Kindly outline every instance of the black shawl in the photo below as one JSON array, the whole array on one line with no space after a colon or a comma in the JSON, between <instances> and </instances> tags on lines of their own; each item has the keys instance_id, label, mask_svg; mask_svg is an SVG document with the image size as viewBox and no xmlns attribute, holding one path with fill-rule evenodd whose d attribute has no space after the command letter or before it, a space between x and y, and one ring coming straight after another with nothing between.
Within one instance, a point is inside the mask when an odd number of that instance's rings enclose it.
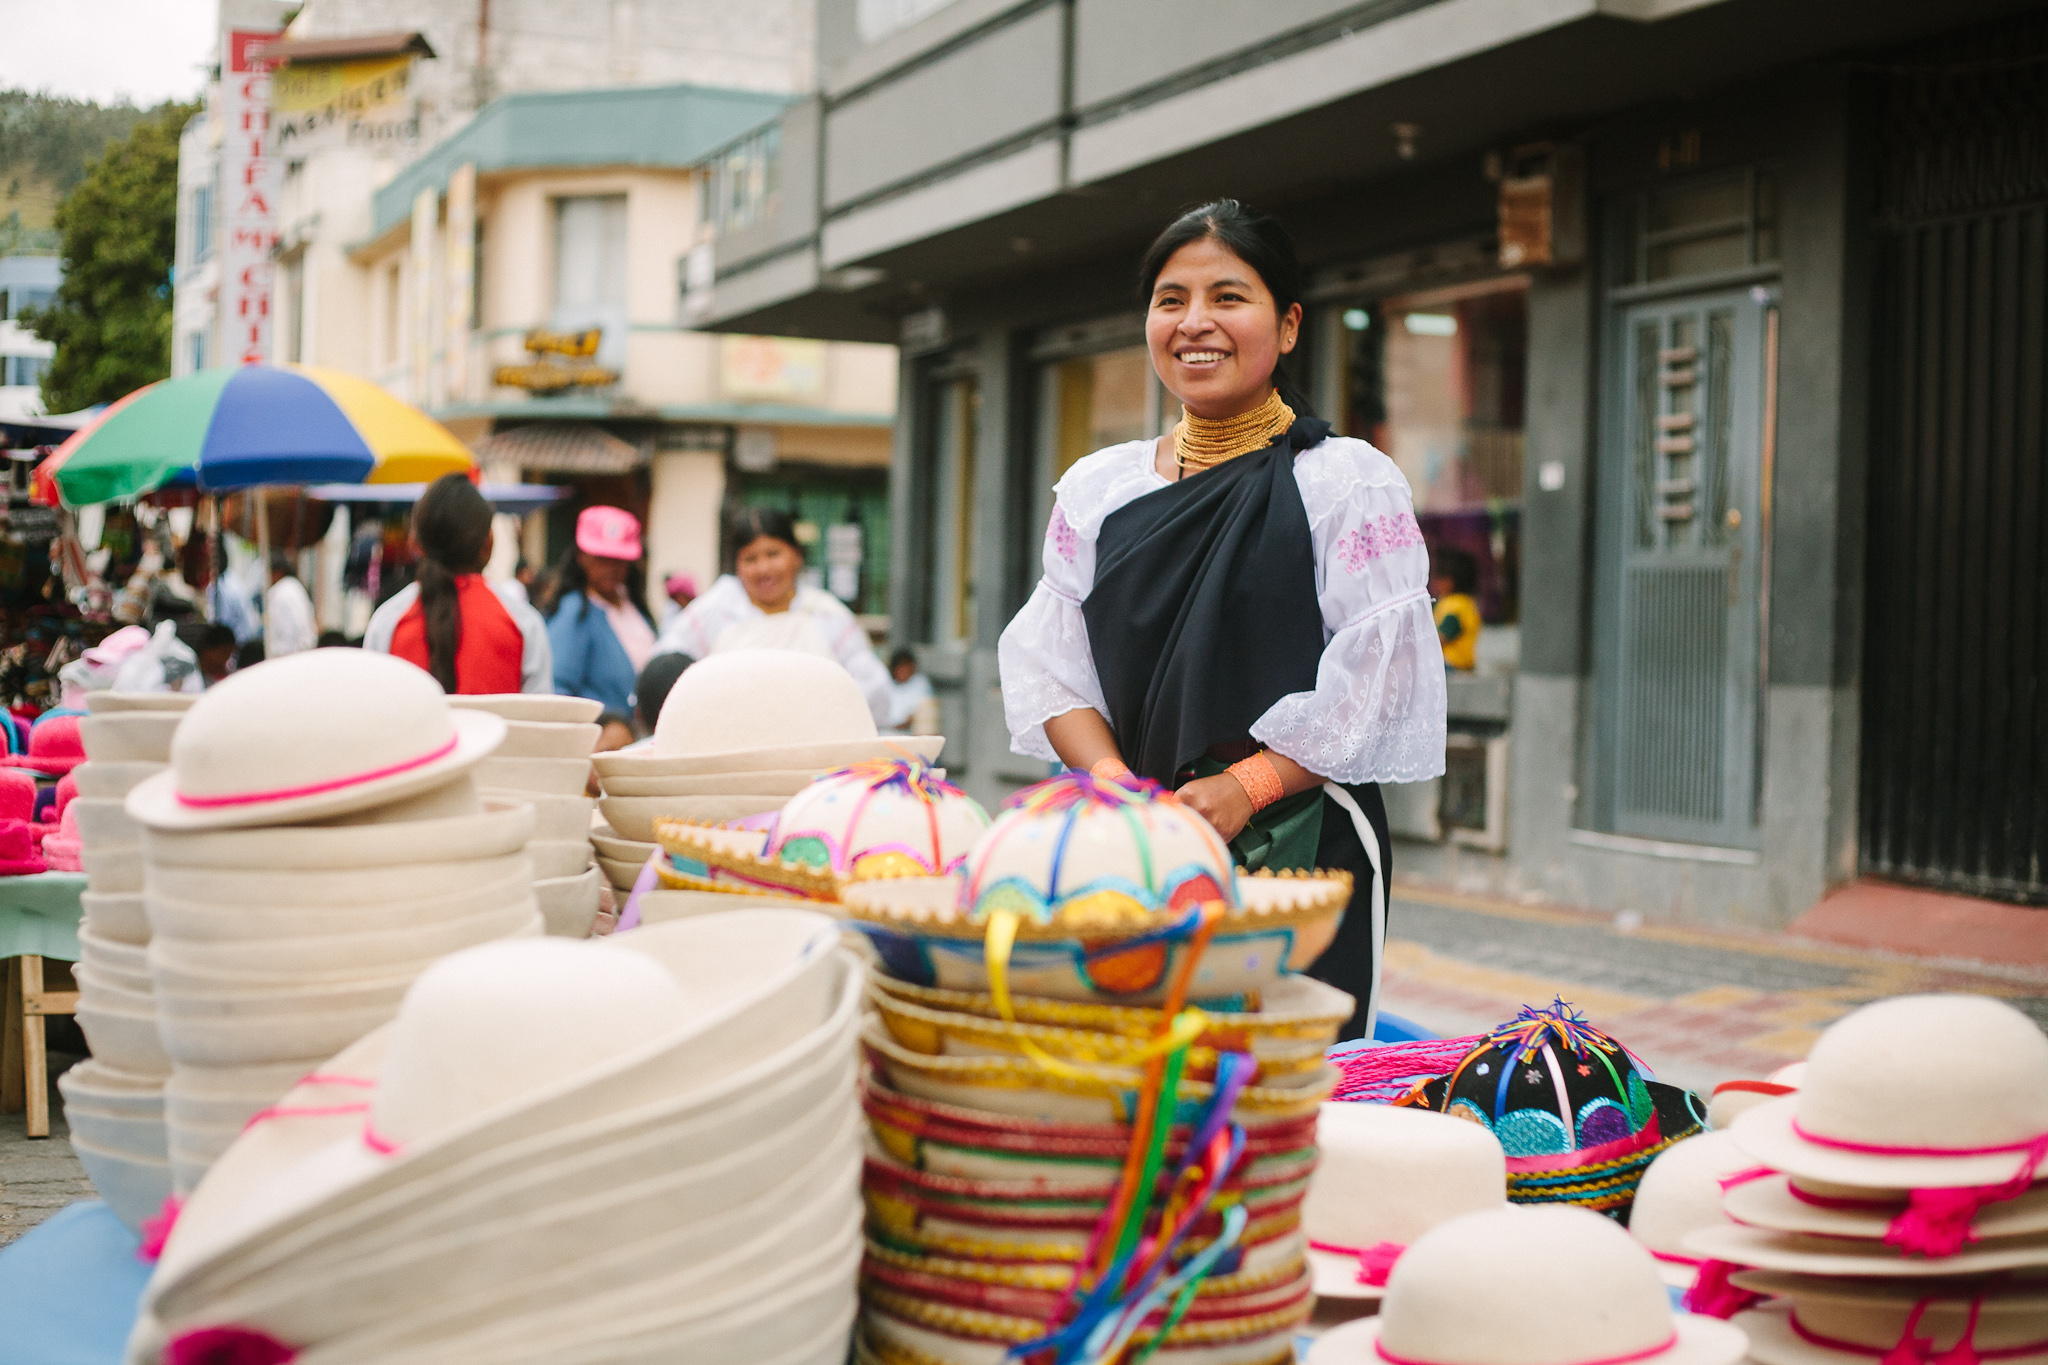
<instances>
[{"instance_id":1,"label":"black shawl","mask_svg":"<svg viewBox=\"0 0 2048 1365\"><path fill-rule=\"evenodd\" d=\"M1276 443L1140 497L1107 517L1098 536L1095 580L1082 608L1113 731L1126 761L1137 772L1173 788L1179 772L1214 746L1247 740L1251 725L1284 695L1313 690L1324 645L1311 532L1294 473L1295 456L1328 436L1327 422L1299 418Z\"/></svg>"}]
</instances>

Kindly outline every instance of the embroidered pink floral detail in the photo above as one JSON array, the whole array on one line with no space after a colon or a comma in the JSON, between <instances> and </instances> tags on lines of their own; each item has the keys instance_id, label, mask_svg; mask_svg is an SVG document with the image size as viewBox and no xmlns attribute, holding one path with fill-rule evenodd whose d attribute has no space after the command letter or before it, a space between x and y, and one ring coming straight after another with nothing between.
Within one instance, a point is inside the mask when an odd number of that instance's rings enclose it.
<instances>
[{"instance_id":1,"label":"embroidered pink floral detail","mask_svg":"<svg viewBox=\"0 0 2048 1365\"><path fill-rule=\"evenodd\" d=\"M260 1331L234 1326L196 1328L172 1338L163 1353L164 1365L286 1365L297 1358L297 1352L291 1347Z\"/></svg>"},{"instance_id":2,"label":"embroidered pink floral detail","mask_svg":"<svg viewBox=\"0 0 2048 1365\"><path fill-rule=\"evenodd\" d=\"M1412 513L1404 511L1367 519L1340 538L1335 548L1338 558L1349 572L1355 575L1363 572L1367 562L1403 549L1423 545L1423 536Z\"/></svg>"},{"instance_id":3,"label":"embroidered pink floral detail","mask_svg":"<svg viewBox=\"0 0 2048 1365\"><path fill-rule=\"evenodd\" d=\"M1059 507L1055 505L1048 527L1048 538L1059 557L1070 562L1074 560L1077 552L1078 536Z\"/></svg>"}]
</instances>

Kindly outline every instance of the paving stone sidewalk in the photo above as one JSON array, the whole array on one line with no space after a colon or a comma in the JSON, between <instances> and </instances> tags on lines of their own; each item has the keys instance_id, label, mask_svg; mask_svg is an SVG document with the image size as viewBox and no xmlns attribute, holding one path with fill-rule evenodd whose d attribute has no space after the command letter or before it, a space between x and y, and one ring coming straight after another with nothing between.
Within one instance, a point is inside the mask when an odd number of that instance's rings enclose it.
<instances>
[{"instance_id":1,"label":"paving stone sidewalk","mask_svg":"<svg viewBox=\"0 0 2048 1365\"><path fill-rule=\"evenodd\" d=\"M4 1246L71 1202L95 1195L70 1147L61 1104L53 1083L56 1071L78 1059L54 1053L50 1058L52 1081L50 1093L51 1136L40 1139L26 1138L24 1116L20 1113L0 1115L0 1246Z\"/></svg>"}]
</instances>

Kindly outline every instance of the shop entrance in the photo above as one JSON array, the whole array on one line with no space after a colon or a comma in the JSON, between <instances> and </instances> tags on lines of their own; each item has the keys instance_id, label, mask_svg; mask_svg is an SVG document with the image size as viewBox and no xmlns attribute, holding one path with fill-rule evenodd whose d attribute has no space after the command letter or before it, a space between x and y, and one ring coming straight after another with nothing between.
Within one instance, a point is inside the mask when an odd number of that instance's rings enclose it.
<instances>
[{"instance_id":1,"label":"shop entrance","mask_svg":"<svg viewBox=\"0 0 2048 1365\"><path fill-rule=\"evenodd\" d=\"M2048 549L2048 163L2040 155L2040 130L2048 124L2048 18L2034 13L1906 54L1881 77L1877 312L1874 336L1860 795L1860 866L1867 873L1953 892L2048 905Z\"/></svg>"},{"instance_id":2,"label":"shop entrance","mask_svg":"<svg viewBox=\"0 0 2048 1365\"><path fill-rule=\"evenodd\" d=\"M1760 758L1761 626L1767 351L1777 321L1769 289L1755 288L1633 305L1620 314L1616 416L1610 440L1610 509L1601 527L1609 570L1600 610L1600 798L1607 829L1623 835L1735 847L1755 845Z\"/></svg>"}]
</instances>

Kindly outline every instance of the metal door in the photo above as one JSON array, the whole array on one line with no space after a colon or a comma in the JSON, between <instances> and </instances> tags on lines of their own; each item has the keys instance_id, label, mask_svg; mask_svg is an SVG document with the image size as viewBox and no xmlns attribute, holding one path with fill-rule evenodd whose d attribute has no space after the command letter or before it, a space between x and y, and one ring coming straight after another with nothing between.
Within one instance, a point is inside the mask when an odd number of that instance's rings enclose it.
<instances>
[{"instance_id":1,"label":"metal door","mask_svg":"<svg viewBox=\"0 0 2048 1365\"><path fill-rule=\"evenodd\" d=\"M1948 891L2048 905L2048 464L2048 163L2041 130L2048 127L2048 15L2037 11L1922 46L1879 68L1878 280L1874 334L1861 755L1860 867L1865 872Z\"/></svg>"},{"instance_id":2,"label":"metal door","mask_svg":"<svg viewBox=\"0 0 2048 1365\"><path fill-rule=\"evenodd\" d=\"M1637 304L1621 315L1611 508L1604 522L1608 587L1600 615L1607 642L1601 699L1603 824L1614 833L1732 847L1755 845L1759 748L1760 481L1767 290Z\"/></svg>"}]
</instances>

